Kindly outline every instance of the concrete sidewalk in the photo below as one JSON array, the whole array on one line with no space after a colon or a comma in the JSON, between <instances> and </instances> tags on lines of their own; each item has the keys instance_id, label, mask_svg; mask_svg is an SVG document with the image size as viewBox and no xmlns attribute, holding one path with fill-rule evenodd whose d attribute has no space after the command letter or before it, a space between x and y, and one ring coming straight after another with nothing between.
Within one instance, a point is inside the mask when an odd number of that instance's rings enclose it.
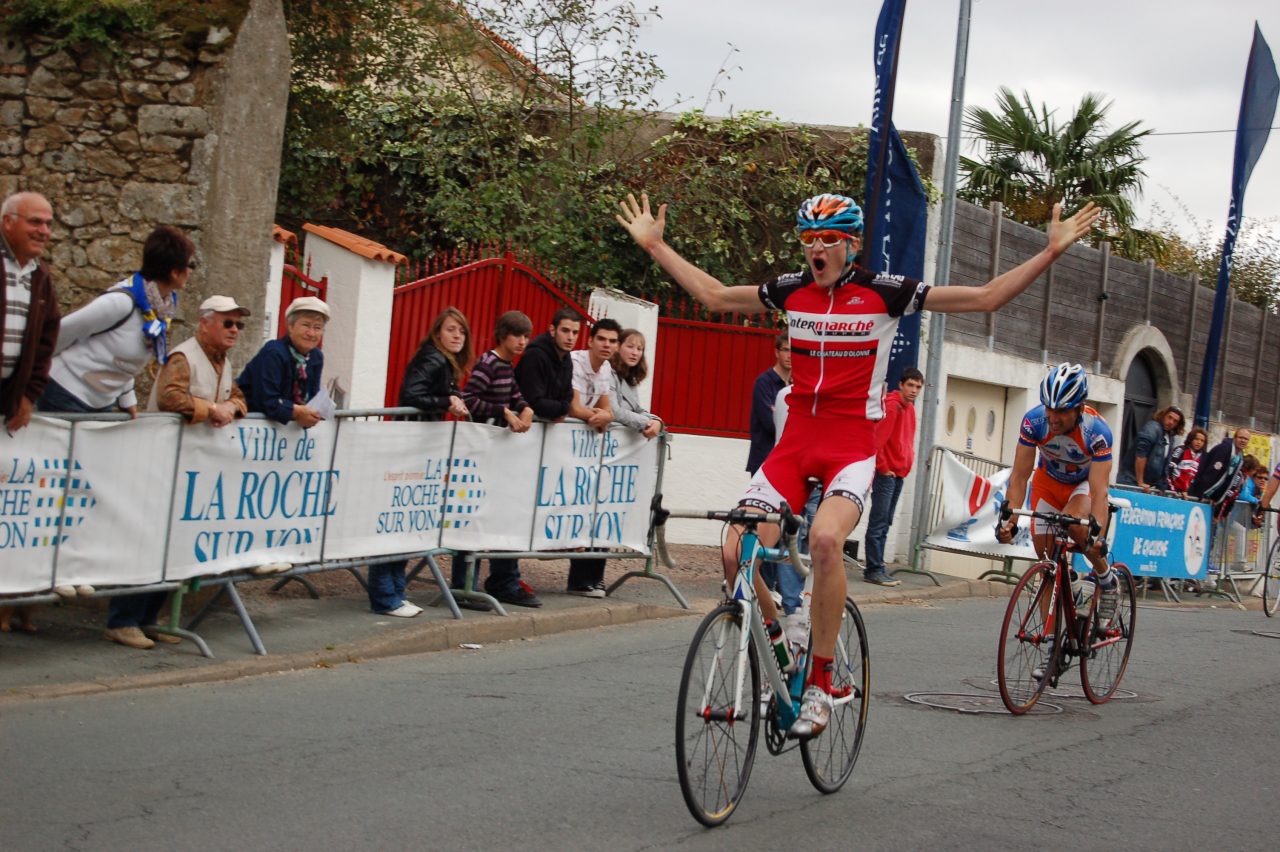
<instances>
[{"instance_id":1,"label":"concrete sidewalk","mask_svg":"<svg viewBox=\"0 0 1280 852\"><path fill-rule=\"evenodd\" d=\"M258 657L232 608L217 606L198 628L216 658L204 658L190 641L139 652L104 640L105 600L93 599L69 605L38 608L34 613L39 632L0 634L0 703L193 683L223 681L254 675L359 662L385 657L531 639L554 633L705 613L721 600L719 577L711 570L671 573L672 578L693 607L683 610L661 583L641 578L629 580L608 599L585 599L554 591L564 574L540 565L543 575L534 579L545 606L534 610L511 606L507 617L464 609L461 621L453 618L446 607L427 606L437 594L432 582L412 583L408 597L428 609L417 618L401 619L371 614L366 597L353 580L317 600L300 596L300 586L284 594L267 592L274 577L241 585L241 593L269 655ZM902 604L931 599L1008 595L1008 584L940 576L941 586L920 575L898 574L903 585L893 588L876 587L850 575L849 593L859 605ZM635 564L614 569L619 574ZM1212 605L1202 600L1191 605Z\"/></svg>"},{"instance_id":2,"label":"concrete sidewalk","mask_svg":"<svg viewBox=\"0 0 1280 852\"><path fill-rule=\"evenodd\" d=\"M586 599L552 591L553 583L540 584L541 609L510 608L508 617L463 609L461 621L452 617L447 608L426 606L437 594L432 582L412 583L408 597L428 609L415 619L399 619L371 614L366 596L351 582L352 590L313 599L264 592L274 578L240 585L248 609L268 653L258 657L232 608L217 606L198 628L216 658L204 658L191 641L140 652L103 640L105 601L98 599L34 610L38 633L0 633L0 702L234 679L245 676L358 662L377 658L528 639L555 633L706 612L721 600L720 582L713 573L671 574L693 609L683 610L661 583L641 578L629 580L607 599ZM945 577L941 588L922 576L902 575L903 585L895 588L876 587L850 577L850 593L859 604L909 601L913 599L1007 594L1007 586Z\"/></svg>"}]
</instances>

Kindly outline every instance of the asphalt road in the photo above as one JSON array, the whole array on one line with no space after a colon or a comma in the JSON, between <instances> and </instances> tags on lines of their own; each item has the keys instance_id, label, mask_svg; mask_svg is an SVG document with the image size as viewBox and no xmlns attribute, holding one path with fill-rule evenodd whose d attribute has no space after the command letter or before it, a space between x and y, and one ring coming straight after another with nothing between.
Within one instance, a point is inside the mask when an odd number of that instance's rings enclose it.
<instances>
[{"instance_id":1,"label":"asphalt road","mask_svg":"<svg viewBox=\"0 0 1280 852\"><path fill-rule=\"evenodd\" d=\"M695 619L677 619L562 634L543 639L252 678L236 682L0 705L0 842L6 849L624 849L852 849L1277 849L1275 808L1280 787L1280 640L1251 634L1280 627L1257 612L1140 609L1133 660L1124 684L1139 695L1096 708L1083 701L1074 672L1065 677L1059 715L961 714L908 703L905 693L965 693L993 700L994 656L1001 603L988 598L869 608L873 696L867 739L853 777L841 793L823 797L809 786L796 752L773 758L761 750L746 798L726 827L704 830L686 813L675 777L672 718L680 665Z\"/></svg>"}]
</instances>

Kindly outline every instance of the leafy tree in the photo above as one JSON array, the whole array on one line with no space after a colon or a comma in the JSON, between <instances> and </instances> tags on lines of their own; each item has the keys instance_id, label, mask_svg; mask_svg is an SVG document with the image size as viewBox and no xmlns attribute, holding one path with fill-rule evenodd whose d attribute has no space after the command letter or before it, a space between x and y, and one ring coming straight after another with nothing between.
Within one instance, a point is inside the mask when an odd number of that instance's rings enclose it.
<instances>
[{"instance_id":1,"label":"leafy tree","mask_svg":"<svg viewBox=\"0 0 1280 852\"><path fill-rule=\"evenodd\" d=\"M1280 304L1280 227L1275 221L1245 218L1234 248L1230 273L1230 282L1236 296L1242 300L1274 312ZM1157 208L1153 232L1159 234L1162 242L1162 251L1152 257L1161 268L1181 276L1198 275L1203 286L1212 289L1216 288L1224 238L1221 227L1208 222L1198 222L1180 205L1181 211L1176 221L1184 227L1179 229L1173 218ZM1189 223L1195 229L1188 235L1185 229Z\"/></svg>"},{"instance_id":2,"label":"leafy tree","mask_svg":"<svg viewBox=\"0 0 1280 852\"><path fill-rule=\"evenodd\" d=\"M789 126L759 112L716 121L696 111L674 118L657 114L652 91L661 71L635 44L642 15L623 0L494 0L454 3L388 4L371 0L292 1L288 5L295 62L280 199L281 222L307 220L349 228L419 257L476 241L509 241L531 250L572 281L651 293L671 285L613 222L617 201L627 192L644 190L673 205L670 236L684 255L726 281L751 281L795 265L800 256L791 234L795 204L806 195L834 188L857 195L865 172L865 135L853 139Z\"/></svg>"},{"instance_id":3,"label":"leafy tree","mask_svg":"<svg viewBox=\"0 0 1280 852\"><path fill-rule=\"evenodd\" d=\"M1060 123L1047 105L1036 106L1026 91L1019 97L1003 86L996 95L996 110L975 106L967 108L965 126L983 148L984 159L959 158L964 183L959 196L982 206L999 200L1007 217L1031 226L1043 226L1050 216L1053 203L1061 200L1067 210L1093 200L1104 212L1091 236L1092 242L1111 241L1119 255L1142 259L1159 250L1159 236L1136 227L1133 199L1140 194L1144 177L1141 140L1153 131L1134 121L1110 131L1106 117L1112 103L1093 93L1086 94L1066 121Z\"/></svg>"}]
</instances>

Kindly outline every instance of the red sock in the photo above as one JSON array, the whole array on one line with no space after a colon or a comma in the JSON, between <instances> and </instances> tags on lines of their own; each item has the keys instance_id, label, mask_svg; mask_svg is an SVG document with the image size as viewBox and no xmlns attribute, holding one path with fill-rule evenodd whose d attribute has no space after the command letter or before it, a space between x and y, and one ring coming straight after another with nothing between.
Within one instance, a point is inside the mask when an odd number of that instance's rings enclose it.
<instances>
[{"instance_id":1,"label":"red sock","mask_svg":"<svg viewBox=\"0 0 1280 852\"><path fill-rule=\"evenodd\" d=\"M834 659L813 655L807 686L817 686L829 694L832 692L832 675L834 667Z\"/></svg>"}]
</instances>

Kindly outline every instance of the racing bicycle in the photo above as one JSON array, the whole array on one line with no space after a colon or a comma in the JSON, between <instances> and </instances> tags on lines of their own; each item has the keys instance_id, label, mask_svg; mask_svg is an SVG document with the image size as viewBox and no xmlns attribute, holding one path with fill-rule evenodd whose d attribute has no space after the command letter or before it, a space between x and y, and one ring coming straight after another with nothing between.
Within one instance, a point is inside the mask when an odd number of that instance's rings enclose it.
<instances>
[{"instance_id":1,"label":"racing bicycle","mask_svg":"<svg viewBox=\"0 0 1280 852\"><path fill-rule=\"evenodd\" d=\"M1092 598L1077 603L1073 588L1076 575L1070 565L1076 546L1068 531L1073 526L1090 526L1091 520L1053 512L1039 512L1005 507L1004 513L1039 519L1047 523L1054 536L1048 558L1033 564L1013 587L1000 633L997 670L1000 695L1005 707L1015 715L1023 715L1034 706L1048 686L1055 687L1074 660L1078 660L1084 695L1094 704L1104 703L1114 695L1126 669L1133 639L1136 611L1136 593L1130 570L1120 562L1112 566L1117 577L1119 597L1114 615L1103 623L1097 618L1098 584L1079 582L1079 589L1092 589Z\"/></svg>"},{"instance_id":2,"label":"racing bicycle","mask_svg":"<svg viewBox=\"0 0 1280 852\"><path fill-rule=\"evenodd\" d=\"M799 659L784 672L769 640L757 602L753 581L762 561L790 562L805 576L809 566L796 547L799 520L784 505L779 513L762 514L737 508L729 511L677 512L655 509L656 542L666 562L664 524L668 517L714 520L742 528L737 573L725 600L706 616L696 629L682 670L675 723L675 740L678 776L684 800L694 818L710 828L722 824L732 815L746 791L762 728L767 749L776 756L798 747L785 736L798 715L811 647L791 651ZM838 791L851 775L863 740L869 704L869 660L866 629L857 606L847 597L835 649L834 700L830 723L822 735L797 742L808 780L824 794ZM786 548L763 546L756 531L760 524L782 524Z\"/></svg>"}]
</instances>

